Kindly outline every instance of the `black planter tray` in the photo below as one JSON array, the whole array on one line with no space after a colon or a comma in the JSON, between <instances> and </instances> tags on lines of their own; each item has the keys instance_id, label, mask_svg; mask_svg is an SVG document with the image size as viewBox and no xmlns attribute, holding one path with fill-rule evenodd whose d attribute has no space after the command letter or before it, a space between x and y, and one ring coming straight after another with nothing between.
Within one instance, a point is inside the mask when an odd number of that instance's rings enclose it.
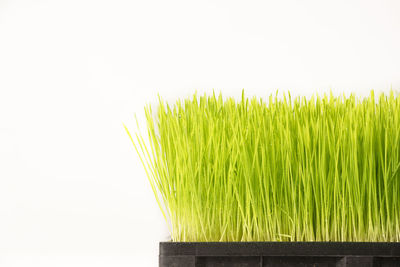
<instances>
[{"instance_id":1,"label":"black planter tray","mask_svg":"<svg viewBox=\"0 0 400 267\"><path fill-rule=\"evenodd\" d=\"M350 267L354 266L367 267L400 267L400 243L374 242L160 242L160 246L159 267L256 267L267 267L276 266L287 267L291 266L314 267L330 266L339 267Z\"/></svg>"}]
</instances>

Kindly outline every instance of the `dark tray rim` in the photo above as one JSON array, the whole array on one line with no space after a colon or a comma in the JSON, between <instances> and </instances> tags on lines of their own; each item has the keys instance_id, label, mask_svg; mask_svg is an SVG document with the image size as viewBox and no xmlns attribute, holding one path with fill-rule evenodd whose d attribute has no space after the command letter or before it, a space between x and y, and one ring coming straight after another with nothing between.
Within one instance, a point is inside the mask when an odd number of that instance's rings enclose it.
<instances>
[{"instance_id":1,"label":"dark tray rim","mask_svg":"<svg viewBox=\"0 0 400 267\"><path fill-rule=\"evenodd\" d=\"M400 257L400 242L176 242L168 241L159 243L160 256L266 256L348 256L352 256L356 255L361 256L396 257Z\"/></svg>"}]
</instances>

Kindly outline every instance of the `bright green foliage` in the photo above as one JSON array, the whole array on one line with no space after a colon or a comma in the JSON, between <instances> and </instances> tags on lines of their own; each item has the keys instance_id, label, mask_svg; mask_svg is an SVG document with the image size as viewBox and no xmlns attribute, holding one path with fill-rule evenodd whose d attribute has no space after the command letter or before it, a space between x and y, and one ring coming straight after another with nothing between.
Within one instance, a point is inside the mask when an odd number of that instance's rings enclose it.
<instances>
[{"instance_id":1,"label":"bright green foliage","mask_svg":"<svg viewBox=\"0 0 400 267\"><path fill-rule=\"evenodd\" d=\"M170 222L172 241L400 241L400 99L391 92L389 96L381 95L376 100L373 91L368 98L330 96L292 99L287 95L282 98L270 96L268 101L256 98L248 99L243 95L240 102L230 98L223 100L222 96L195 96L170 106L160 99L157 115L153 116L151 106L146 107L147 124L149 141L147 145L141 135L136 135L134 143L145 167L151 184L164 215Z\"/></svg>"}]
</instances>

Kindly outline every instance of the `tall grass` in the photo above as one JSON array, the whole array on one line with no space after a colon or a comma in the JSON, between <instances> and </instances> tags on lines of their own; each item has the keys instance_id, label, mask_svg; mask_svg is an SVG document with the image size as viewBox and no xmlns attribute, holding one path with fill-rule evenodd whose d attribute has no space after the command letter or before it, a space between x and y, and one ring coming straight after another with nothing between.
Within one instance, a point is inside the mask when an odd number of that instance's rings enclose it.
<instances>
[{"instance_id":1,"label":"tall grass","mask_svg":"<svg viewBox=\"0 0 400 267\"><path fill-rule=\"evenodd\" d=\"M178 101L172 107L160 99L155 116L151 106L145 107L148 133L146 141L139 133L132 137L128 132L143 163L160 207L169 224L173 241L400 241L400 98L392 93L375 97L373 90L368 98L361 99L353 95L349 97L317 96L310 99L300 98L291 99L289 94L281 98L271 95L267 101L257 98L248 99L243 95L239 101L229 98L224 100L221 95L203 96Z\"/></svg>"}]
</instances>

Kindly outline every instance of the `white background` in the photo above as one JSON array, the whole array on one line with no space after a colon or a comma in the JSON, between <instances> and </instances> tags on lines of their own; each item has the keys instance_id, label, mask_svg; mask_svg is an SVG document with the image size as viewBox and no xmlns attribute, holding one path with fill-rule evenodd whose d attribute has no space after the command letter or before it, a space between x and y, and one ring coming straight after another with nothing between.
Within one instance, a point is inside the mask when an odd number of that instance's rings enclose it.
<instances>
[{"instance_id":1,"label":"white background","mask_svg":"<svg viewBox=\"0 0 400 267\"><path fill-rule=\"evenodd\" d=\"M277 90L289 90L296 95L309 95L318 91L349 92L365 95L372 88L382 91L400 88L400 1L205 1L61 0L0 0L0 266L157 266L158 242L168 239L168 232L138 158L123 128L122 122L134 131L134 113L142 121L144 104L155 102L158 94L170 101L200 92L222 91L224 96L238 96L244 87L248 96L266 97Z\"/></svg>"}]
</instances>

